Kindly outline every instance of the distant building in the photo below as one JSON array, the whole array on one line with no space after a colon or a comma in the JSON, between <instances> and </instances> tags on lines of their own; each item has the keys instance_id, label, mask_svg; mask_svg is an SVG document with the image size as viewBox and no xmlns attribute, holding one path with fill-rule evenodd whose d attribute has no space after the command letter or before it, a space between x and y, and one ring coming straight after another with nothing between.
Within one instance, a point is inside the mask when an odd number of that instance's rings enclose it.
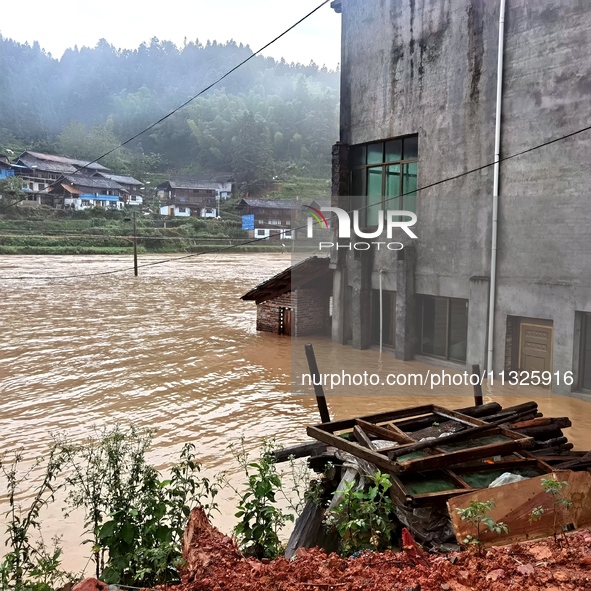
<instances>
[{"instance_id":1,"label":"distant building","mask_svg":"<svg viewBox=\"0 0 591 591\"><path fill-rule=\"evenodd\" d=\"M300 262L274 276L243 295L241 299L247 301L255 301L257 305L257 313L256 330L289 336L320 335L330 334L331 321L332 271L329 267L329 258L311 257Z\"/></svg>"},{"instance_id":2,"label":"distant building","mask_svg":"<svg viewBox=\"0 0 591 591\"><path fill-rule=\"evenodd\" d=\"M0 179L4 179L14 175L14 170L7 156L0 154Z\"/></svg>"},{"instance_id":3,"label":"distant building","mask_svg":"<svg viewBox=\"0 0 591 591\"><path fill-rule=\"evenodd\" d=\"M142 193L143 183L133 177L125 175L120 175L104 172L97 172L94 176L108 179L115 182L122 187L125 191L124 197L125 205L134 205L141 206L143 203L143 195Z\"/></svg>"},{"instance_id":4,"label":"distant building","mask_svg":"<svg viewBox=\"0 0 591 591\"><path fill-rule=\"evenodd\" d=\"M160 210L161 215L167 215L173 217L183 217L194 216L204 218L213 218L217 217L217 196L216 189L212 188L205 188L200 181L186 180L188 181L167 181L161 184L156 187L158 199L166 201L166 205L163 205Z\"/></svg>"},{"instance_id":5,"label":"distant building","mask_svg":"<svg viewBox=\"0 0 591 591\"><path fill-rule=\"evenodd\" d=\"M36 192L45 191L49 185L58 180L62 175L78 173L90 176L98 172L109 172L109 169L100 164L76 159L29 151L24 151L16 160L14 166L15 174L23 178L23 190Z\"/></svg>"},{"instance_id":6,"label":"distant building","mask_svg":"<svg viewBox=\"0 0 591 591\"><path fill-rule=\"evenodd\" d=\"M111 179L79 174L61 176L56 183L51 186L50 191L53 201L53 206L59 208L81 210L97 207L105 209L123 209L128 192L120 185Z\"/></svg>"},{"instance_id":7,"label":"distant building","mask_svg":"<svg viewBox=\"0 0 591 591\"><path fill-rule=\"evenodd\" d=\"M293 215L298 207L294 202L286 200L274 200L250 198L245 198L238 203L237 208L244 220L244 216L255 216L247 221L253 229L248 229L250 237L259 238L292 239L292 221ZM243 228L247 228L243 223Z\"/></svg>"}]
</instances>

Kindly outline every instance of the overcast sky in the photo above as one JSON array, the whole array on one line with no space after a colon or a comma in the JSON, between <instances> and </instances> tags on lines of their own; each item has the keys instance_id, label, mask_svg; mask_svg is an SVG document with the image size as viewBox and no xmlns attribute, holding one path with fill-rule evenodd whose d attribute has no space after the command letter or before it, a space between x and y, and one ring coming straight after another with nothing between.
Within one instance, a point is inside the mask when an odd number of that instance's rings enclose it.
<instances>
[{"instance_id":1,"label":"overcast sky","mask_svg":"<svg viewBox=\"0 0 591 591\"><path fill-rule=\"evenodd\" d=\"M154 3L137 0L55 0L29 0L18 10L4 11L0 29L2 36L21 42L39 42L44 49L59 59L67 47L94 46L102 37L118 48L135 48L154 37L181 45L185 37L188 41L198 39L204 44L207 40L226 41L231 39L249 45L255 51L320 4L321 0L199 0L170 0ZM308 64L312 60L321 66L336 67L340 61L340 16L326 4L307 20L267 50L265 55Z\"/></svg>"}]
</instances>

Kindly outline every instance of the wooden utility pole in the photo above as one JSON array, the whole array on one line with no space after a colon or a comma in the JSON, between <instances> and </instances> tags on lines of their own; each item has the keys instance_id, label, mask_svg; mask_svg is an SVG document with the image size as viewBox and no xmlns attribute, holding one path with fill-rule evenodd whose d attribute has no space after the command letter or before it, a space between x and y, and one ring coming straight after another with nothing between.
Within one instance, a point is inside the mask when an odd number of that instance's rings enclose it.
<instances>
[{"instance_id":1,"label":"wooden utility pole","mask_svg":"<svg viewBox=\"0 0 591 591\"><path fill-rule=\"evenodd\" d=\"M134 258L134 274L137 278L138 274L138 269L137 246L137 237L136 216L136 212L134 211L132 212L133 224L133 236Z\"/></svg>"},{"instance_id":2,"label":"wooden utility pole","mask_svg":"<svg viewBox=\"0 0 591 591\"><path fill-rule=\"evenodd\" d=\"M479 379L478 381L473 387L474 393L474 397L475 405L478 406L483 405L483 396L482 391L480 367L477 363L472 366L472 374L478 375Z\"/></svg>"}]
</instances>

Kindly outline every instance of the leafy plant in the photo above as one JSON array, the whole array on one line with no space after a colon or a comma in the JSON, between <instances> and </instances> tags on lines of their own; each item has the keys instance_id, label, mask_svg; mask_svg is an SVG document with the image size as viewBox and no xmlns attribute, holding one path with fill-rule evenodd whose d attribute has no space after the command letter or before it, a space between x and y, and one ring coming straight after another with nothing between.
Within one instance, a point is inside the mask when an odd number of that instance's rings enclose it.
<instances>
[{"instance_id":1,"label":"leafy plant","mask_svg":"<svg viewBox=\"0 0 591 591\"><path fill-rule=\"evenodd\" d=\"M0 458L0 470L6 480L7 499L9 508L6 513L7 523L5 545L10 549L0 564L0 579L3 589L22 589L26 588L45 589L39 585L53 580L49 572L58 573L61 550L56 546L51 555L51 561L48 563L48 552L40 537L40 525L39 516L41 509L53 500L57 487L55 482L63 467L63 457L56 446L51 446L47 460L39 458L23 471L19 468L25 461L23 449L18 450L10 462ZM23 484L33 478L33 473L41 466L43 470L41 478L33 486L32 501L25 507L17 501ZM35 544L30 539L35 532L41 540Z\"/></svg>"},{"instance_id":2,"label":"leafy plant","mask_svg":"<svg viewBox=\"0 0 591 591\"><path fill-rule=\"evenodd\" d=\"M534 522L539 521L542 517L545 511L543 507L544 506L538 506L534 508L530 514L529 519L530 522Z\"/></svg>"},{"instance_id":3,"label":"leafy plant","mask_svg":"<svg viewBox=\"0 0 591 591\"><path fill-rule=\"evenodd\" d=\"M244 492L235 491L239 496L238 510L235 516L240 520L234 528L234 532L244 552L258 558L273 558L278 556L282 553L283 547L279 537L279 532L288 521L293 521L294 517L276 506L278 492L281 490L282 485L272 453L274 446L272 442L264 441L260 457L255 461L250 460L249 455L244 446L244 439L239 446L230 445L236 459L247 477Z\"/></svg>"},{"instance_id":4,"label":"leafy plant","mask_svg":"<svg viewBox=\"0 0 591 591\"><path fill-rule=\"evenodd\" d=\"M541 482L545 492L551 496L552 500L553 522L553 533L554 541L557 542L557 529L559 525L566 544L568 544L568 541L562 520L562 509L570 510L573 504L571 500L561 494L564 488L569 485L568 481L560 481L550 478L548 479L542 479Z\"/></svg>"},{"instance_id":5,"label":"leafy plant","mask_svg":"<svg viewBox=\"0 0 591 591\"><path fill-rule=\"evenodd\" d=\"M495 522L488 514L495 505L494 501L489 501L479 502L472 500L467 508L457 508L456 510L461 519L470 523L476 531L476 536L467 535L463 542L464 544L474 546L480 555L482 548L481 537L483 525L490 531L499 535L502 533L508 533L509 529L507 525L503 522Z\"/></svg>"},{"instance_id":6,"label":"leafy plant","mask_svg":"<svg viewBox=\"0 0 591 591\"><path fill-rule=\"evenodd\" d=\"M364 549L380 550L390 547L392 535L395 529L391 516L393 509L393 503L389 495L391 483L388 475L378 471L370 477L370 484L367 490L357 490L354 482L347 482L344 489L337 493L342 495L342 501L325 515L325 525L337 531L341 539L342 554L349 555Z\"/></svg>"},{"instance_id":7,"label":"leafy plant","mask_svg":"<svg viewBox=\"0 0 591 591\"><path fill-rule=\"evenodd\" d=\"M181 453L180 460L171 470L170 479L162 480L158 471L146 462L145 455L151 443L152 431L139 431L132 427L125 429L117 424L113 429L101 431L83 445L63 444L70 471L68 500L71 508L83 507L85 514L85 526L91 537L86 542L92 543L92 553L97 575L106 582L142 586L159 584L178 579L178 567L181 561L181 546L184 527L191 508L194 504L201 504L209 515L217 506L214 500L218 492L216 484L199 476L200 467L195 458L193 444L186 444Z\"/></svg>"}]
</instances>

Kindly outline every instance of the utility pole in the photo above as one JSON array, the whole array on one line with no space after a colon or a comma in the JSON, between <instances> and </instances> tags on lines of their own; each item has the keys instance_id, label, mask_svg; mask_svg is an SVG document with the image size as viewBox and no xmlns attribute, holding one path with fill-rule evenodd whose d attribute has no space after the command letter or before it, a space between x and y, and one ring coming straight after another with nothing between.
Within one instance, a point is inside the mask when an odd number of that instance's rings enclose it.
<instances>
[{"instance_id":1,"label":"utility pole","mask_svg":"<svg viewBox=\"0 0 591 591\"><path fill-rule=\"evenodd\" d=\"M134 258L134 274L137 278L138 274L138 270L137 247L137 238L136 215L136 211L132 211L133 227L133 236Z\"/></svg>"}]
</instances>

